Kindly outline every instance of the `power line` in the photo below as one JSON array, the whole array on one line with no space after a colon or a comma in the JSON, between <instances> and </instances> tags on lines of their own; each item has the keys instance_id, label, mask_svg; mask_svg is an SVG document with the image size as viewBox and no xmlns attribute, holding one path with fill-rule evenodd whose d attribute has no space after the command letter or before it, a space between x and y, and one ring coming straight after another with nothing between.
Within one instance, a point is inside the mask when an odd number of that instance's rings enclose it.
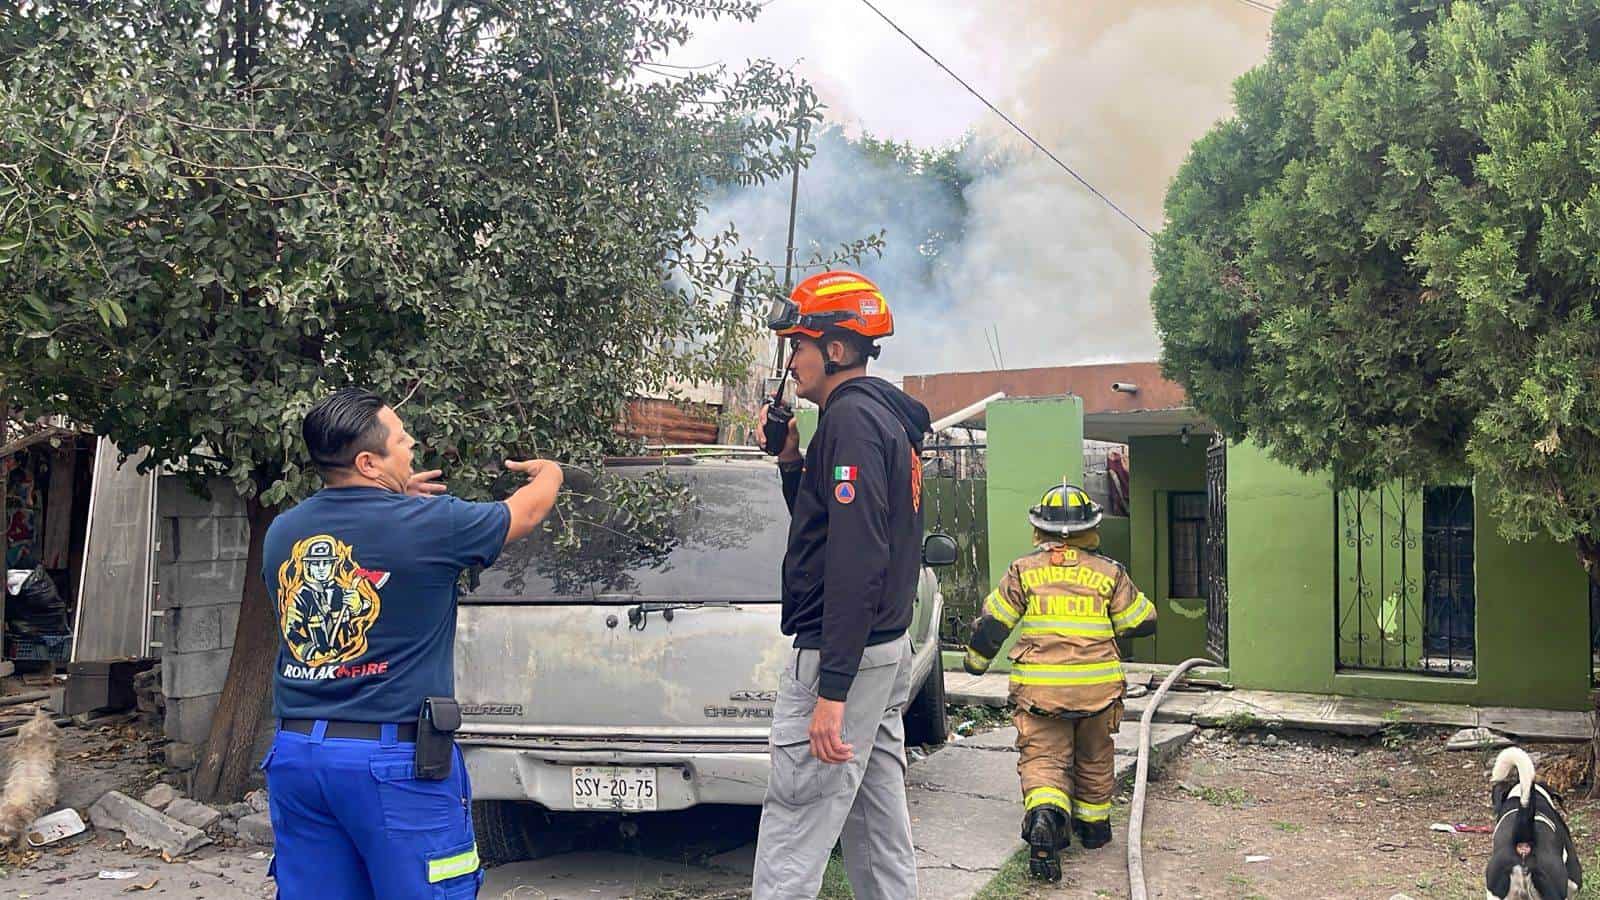
<instances>
[{"instance_id":1,"label":"power line","mask_svg":"<svg viewBox=\"0 0 1600 900\"><path fill-rule=\"evenodd\" d=\"M990 353L994 365L997 370L1003 369L995 352L995 349L991 340L990 332L986 329L983 332L986 341L986 345Z\"/></svg>"},{"instance_id":2,"label":"power line","mask_svg":"<svg viewBox=\"0 0 1600 900\"><path fill-rule=\"evenodd\" d=\"M860 1L869 8L916 48L955 80L972 95L1003 120L1037 149L1147 237L1152 237L1151 232L1058 157L941 61L869 0Z\"/></svg>"},{"instance_id":3,"label":"power line","mask_svg":"<svg viewBox=\"0 0 1600 900\"><path fill-rule=\"evenodd\" d=\"M1239 0L1237 1L1258 10L1267 12L1274 13L1278 10L1277 6L1267 3L1262 0Z\"/></svg>"}]
</instances>

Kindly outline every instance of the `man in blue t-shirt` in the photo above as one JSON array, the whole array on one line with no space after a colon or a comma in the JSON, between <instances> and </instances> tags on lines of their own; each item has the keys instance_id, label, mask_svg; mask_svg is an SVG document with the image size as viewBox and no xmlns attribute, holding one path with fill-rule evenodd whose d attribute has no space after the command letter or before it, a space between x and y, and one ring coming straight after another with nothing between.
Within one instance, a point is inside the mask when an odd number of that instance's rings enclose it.
<instances>
[{"instance_id":1,"label":"man in blue t-shirt","mask_svg":"<svg viewBox=\"0 0 1600 900\"><path fill-rule=\"evenodd\" d=\"M549 514L563 480L561 466L546 459L505 463L530 481L503 502L475 503L444 495L438 472L412 473L413 441L396 412L371 392L348 387L317 404L304 418L303 436L325 488L276 518L265 537L263 577L274 604L281 638L274 674L274 709L280 728L264 762L277 852L272 869L282 900L316 897L373 898L475 897L481 879L470 813L470 787L460 751L449 747L450 771L441 781L416 777L417 719L425 698L452 697L457 582L465 568L492 565L505 543L525 537Z\"/></svg>"}]
</instances>

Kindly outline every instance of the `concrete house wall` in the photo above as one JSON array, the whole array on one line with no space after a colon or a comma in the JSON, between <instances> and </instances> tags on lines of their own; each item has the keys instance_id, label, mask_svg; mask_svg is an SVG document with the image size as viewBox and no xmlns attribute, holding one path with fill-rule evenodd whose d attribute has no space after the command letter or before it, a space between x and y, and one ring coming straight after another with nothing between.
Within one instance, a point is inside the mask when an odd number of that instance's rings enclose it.
<instances>
[{"instance_id":1,"label":"concrete house wall","mask_svg":"<svg viewBox=\"0 0 1600 900\"><path fill-rule=\"evenodd\" d=\"M199 745L206 739L231 659L246 569L249 533L244 503L229 482L218 480L210 484L210 500L192 494L181 478L164 474L158 481L156 534L159 545L156 605L162 612L162 680L166 703L165 734L173 743L168 746L169 763L179 768L192 768Z\"/></svg>"},{"instance_id":2,"label":"concrete house wall","mask_svg":"<svg viewBox=\"0 0 1600 900\"><path fill-rule=\"evenodd\" d=\"M1475 591L1475 676L1467 678L1340 666L1336 641L1340 559L1348 577L1353 558L1341 548L1334 493L1326 476L1305 475L1271 460L1259 447L1247 443L1227 449L1229 679L1239 687L1391 699L1580 710L1589 707L1590 675L1588 584L1569 547L1549 540L1507 542L1481 507L1475 509L1473 536ZM1156 637L1129 642L1132 660L1172 663L1205 654L1205 599L1171 596L1169 503L1172 493L1205 491L1206 438L1130 437L1130 516L1105 521L1102 551L1126 564L1137 585L1158 605L1160 623ZM991 406L988 416L991 581L997 582L1012 560L1032 547L1025 514L1044 483L1081 472L1080 406L1074 398L1007 400ZM1420 540L1406 549L1375 548L1364 562L1396 569L1402 553L1411 572L1423 571ZM1414 627L1420 627L1420 598L1409 609ZM1413 503L1420 517L1420 495Z\"/></svg>"},{"instance_id":3,"label":"concrete house wall","mask_svg":"<svg viewBox=\"0 0 1600 900\"><path fill-rule=\"evenodd\" d=\"M1474 523L1476 578L1476 677L1468 678L1339 669L1334 638L1336 591L1337 526L1333 490L1325 477L1305 475L1269 459L1260 448L1245 443L1228 450L1229 671L1238 687L1410 700L1579 710L1589 708L1590 658L1586 578L1569 547L1546 539L1514 544L1501 537L1494 521L1478 506Z\"/></svg>"}]
</instances>

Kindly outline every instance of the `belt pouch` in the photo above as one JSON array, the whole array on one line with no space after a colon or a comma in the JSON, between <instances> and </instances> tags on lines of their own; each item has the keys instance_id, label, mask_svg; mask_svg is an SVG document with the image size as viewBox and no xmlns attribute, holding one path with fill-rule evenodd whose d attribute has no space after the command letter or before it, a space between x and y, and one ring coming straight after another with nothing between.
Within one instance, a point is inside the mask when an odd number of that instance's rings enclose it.
<instances>
[{"instance_id":1,"label":"belt pouch","mask_svg":"<svg viewBox=\"0 0 1600 900\"><path fill-rule=\"evenodd\" d=\"M454 753L454 732L459 728L461 720L459 706L455 698L429 697L424 700L418 720L415 756L415 777L420 780L442 781L450 776Z\"/></svg>"}]
</instances>

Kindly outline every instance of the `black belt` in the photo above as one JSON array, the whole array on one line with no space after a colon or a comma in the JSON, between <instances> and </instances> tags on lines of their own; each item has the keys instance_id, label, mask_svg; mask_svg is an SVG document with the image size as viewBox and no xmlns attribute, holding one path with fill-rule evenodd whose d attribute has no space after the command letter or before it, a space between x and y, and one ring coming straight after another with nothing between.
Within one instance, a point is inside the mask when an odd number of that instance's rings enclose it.
<instances>
[{"instance_id":1,"label":"black belt","mask_svg":"<svg viewBox=\"0 0 1600 900\"><path fill-rule=\"evenodd\" d=\"M383 724L377 723L331 720L327 720L324 738L360 739L381 740ZM313 733L316 719L282 719L280 726L281 730L309 735ZM395 725L397 741L415 743L417 735L417 725L413 722Z\"/></svg>"}]
</instances>

